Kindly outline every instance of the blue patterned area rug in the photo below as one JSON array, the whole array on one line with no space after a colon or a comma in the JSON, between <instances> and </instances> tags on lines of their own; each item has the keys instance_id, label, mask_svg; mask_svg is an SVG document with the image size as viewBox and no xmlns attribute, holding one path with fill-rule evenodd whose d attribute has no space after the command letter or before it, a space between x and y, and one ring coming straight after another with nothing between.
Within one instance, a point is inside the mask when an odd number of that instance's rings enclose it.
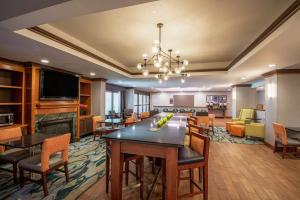
<instances>
[{"instance_id":1,"label":"blue patterned area rug","mask_svg":"<svg viewBox=\"0 0 300 200\"><path fill-rule=\"evenodd\" d=\"M105 175L105 160L106 144L104 140L98 139L93 142L93 136L89 136L81 139L80 142L72 143L69 147L69 166L68 164L70 178L70 182L66 184L64 173L55 171L48 176L48 185L49 195L44 198L43 194L43 190L41 186L37 184L29 182L26 182L24 187L20 189L19 185L13 183L12 174L6 172L0 171L0 199L16 199L20 200L35 199L75 199L83 192L85 191Z\"/></svg>"},{"instance_id":2,"label":"blue patterned area rug","mask_svg":"<svg viewBox=\"0 0 300 200\"><path fill-rule=\"evenodd\" d=\"M263 144L263 141L255 138L250 138L246 139L246 137L240 138L241 137L230 136L230 133L229 135L224 127L215 127L214 130L214 135L211 131L210 134L211 141L218 142L228 143L245 144Z\"/></svg>"}]
</instances>

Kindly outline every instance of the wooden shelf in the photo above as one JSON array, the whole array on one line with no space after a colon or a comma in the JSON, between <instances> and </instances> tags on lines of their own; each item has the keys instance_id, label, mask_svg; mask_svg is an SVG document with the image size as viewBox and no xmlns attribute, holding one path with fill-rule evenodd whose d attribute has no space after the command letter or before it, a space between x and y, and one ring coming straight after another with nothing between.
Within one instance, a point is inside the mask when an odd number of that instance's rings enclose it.
<instances>
[{"instance_id":1,"label":"wooden shelf","mask_svg":"<svg viewBox=\"0 0 300 200\"><path fill-rule=\"evenodd\" d=\"M80 118L81 119L89 118L93 116L91 115L81 115Z\"/></svg>"},{"instance_id":2,"label":"wooden shelf","mask_svg":"<svg viewBox=\"0 0 300 200\"><path fill-rule=\"evenodd\" d=\"M0 106L4 106L17 105L22 105L22 103L14 102L7 102L3 103L0 103Z\"/></svg>"},{"instance_id":3,"label":"wooden shelf","mask_svg":"<svg viewBox=\"0 0 300 200\"><path fill-rule=\"evenodd\" d=\"M22 87L20 86L4 85L0 85L0 88L4 88L13 89L22 89Z\"/></svg>"},{"instance_id":4,"label":"wooden shelf","mask_svg":"<svg viewBox=\"0 0 300 200\"><path fill-rule=\"evenodd\" d=\"M90 97L92 95L88 94L80 94L80 96L85 97Z\"/></svg>"}]
</instances>

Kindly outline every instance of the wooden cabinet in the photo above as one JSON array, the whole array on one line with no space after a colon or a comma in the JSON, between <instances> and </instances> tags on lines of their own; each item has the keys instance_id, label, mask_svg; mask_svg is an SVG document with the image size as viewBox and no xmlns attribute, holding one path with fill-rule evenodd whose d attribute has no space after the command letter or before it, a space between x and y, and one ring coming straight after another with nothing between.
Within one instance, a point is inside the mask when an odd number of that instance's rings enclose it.
<instances>
[{"instance_id":1,"label":"wooden cabinet","mask_svg":"<svg viewBox=\"0 0 300 200\"><path fill-rule=\"evenodd\" d=\"M93 127L92 116L83 116L85 117L80 117L80 122L79 127L80 129L79 133L80 131L80 137L81 137L90 133L92 133L93 129Z\"/></svg>"},{"instance_id":2,"label":"wooden cabinet","mask_svg":"<svg viewBox=\"0 0 300 200\"><path fill-rule=\"evenodd\" d=\"M24 68L21 64L13 63L8 62L0 60L0 114L13 113L14 119L14 123L17 125L25 125L24 115L25 81L25 73Z\"/></svg>"}]
</instances>

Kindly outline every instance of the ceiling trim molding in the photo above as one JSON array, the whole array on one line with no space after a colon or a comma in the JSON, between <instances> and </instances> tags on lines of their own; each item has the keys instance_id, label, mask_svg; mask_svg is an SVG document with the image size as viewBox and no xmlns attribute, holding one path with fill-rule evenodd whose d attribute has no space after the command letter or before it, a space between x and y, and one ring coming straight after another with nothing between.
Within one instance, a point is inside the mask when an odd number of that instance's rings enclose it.
<instances>
[{"instance_id":1,"label":"ceiling trim molding","mask_svg":"<svg viewBox=\"0 0 300 200\"><path fill-rule=\"evenodd\" d=\"M277 69L279 70L274 70L263 74L262 76L265 77L274 76L272 75L281 74L298 74L300 73L300 69Z\"/></svg>"},{"instance_id":2,"label":"ceiling trim molding","mask_svg":"<svg viewBox=\"0 0 300 200\"><path fill-rule=\"evenodd\" d=\"M250 87L253 85L249 84L238 84L230 86L233 88L236 87Z\"/></svg>"},{"instance_id":3,"label":"ceiling trim molding","mask_svg":"<svg viewBox=\"0 0 300 200\"><path fill-rule=\"evenodd\" d=\"M232 61L226 68L201 69L185 70L189 73L206 72L224 72L228 71L243 58L255 48L276 30L291 17L300 10L300 0L295 0L279 17L275 19L272 24L255 39L251 44L234 59ZM142 75L142 73L136 72L132 72L95 54L85 49L54 34L40 27L35 26L26 29L46 38L59 43L81 53L97 60L113 67L116 69L126 73L132 76L138 75ZM151 72L148 74L155 74L155 72Z\"/></svg>"},{"instance_id":4,"label":"ceiling trim molding","mask_svg":"<svg viewBox=\"0 0 300 200\"><path fill-rule=\"evenodd\" d=\"M255 39L251 44L234 59L226 68L227 72L229 70L244 57L260 44L262 42L275 31L292 16L299 11L300 7L300 0L295 0L279 17L275 19L272 24Z\"/></svg>"},{"instance_id":5,"label":"ceiling trim molding","mask_svg":"<svg viewBox=\"0 0 300 200\"><path fill-rule=\"evenodd\" d=\"M129 71L97 55L87 50L82 48L77 45L66 40L39 27L35 26L36 27L31 27L26 29L29 30L46 38L59 43L72 49L86 55L111 66L128 74L132 74Z\"/></svg>"},{"instance_id":6,"label":"ceiling trim molding","mask_svg":"<svg viewBox=\"0 0 300 200\"><path fill-rule=\"evenodd\" d=\"M122 67L115 64L91 52L81 47L62 38L42 28L36 26L34 27L27 28L27 30L34 32L34 33L44 37L46 37L46 38L59 43L81 53L93 58L99 61L109 65L130 75L142 75L142 73L138 72L131 72L127 70ZM204 72L209 72L224 71L228 71L224 68L215 68L211 69L201 69L187 70L185 71L189 73ZM154 72L150 72L149 74L155 74Z\"/></svg>"}]
</instances>

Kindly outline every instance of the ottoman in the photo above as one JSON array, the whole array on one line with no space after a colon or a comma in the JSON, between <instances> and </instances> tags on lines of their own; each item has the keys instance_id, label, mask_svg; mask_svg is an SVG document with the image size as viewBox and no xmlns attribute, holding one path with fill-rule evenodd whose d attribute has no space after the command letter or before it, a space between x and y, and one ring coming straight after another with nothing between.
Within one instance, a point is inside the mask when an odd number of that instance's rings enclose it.
<instances>
[{"instance_id":1,"label":"ottoman","mask_svg":"<svg viewBox=\"0 0 300 200\"><path fill-rule=\"evenodd\" d=\"M262 123L249 123L251 124L246 124L245 127L245 133L246 137L250 137L249 136L253 137L264 138L265 132L265 125Z\"/></svg>"},{"instance_id":2,"label":"ottoman","mask_svg":"<svg viewBox=\"0 0 300 200\"><path fill-rule=\"evenodd\" d=\"M231 136L235 136L244 137L245 131L245 126L243 125L231 125L230 128L230 134Z\"/></svg>"},{"instance_id":3,"label":"ottoman","mask_svg":"<svg viewBox=\"0 0 300 200\"><path fill-rule=\"evenodd\" d=\"M240 125L240 123L238 122L226 122L226 130L229 134L230 132L230 127L233 125Z\"/></svg>"}]
</instances>

